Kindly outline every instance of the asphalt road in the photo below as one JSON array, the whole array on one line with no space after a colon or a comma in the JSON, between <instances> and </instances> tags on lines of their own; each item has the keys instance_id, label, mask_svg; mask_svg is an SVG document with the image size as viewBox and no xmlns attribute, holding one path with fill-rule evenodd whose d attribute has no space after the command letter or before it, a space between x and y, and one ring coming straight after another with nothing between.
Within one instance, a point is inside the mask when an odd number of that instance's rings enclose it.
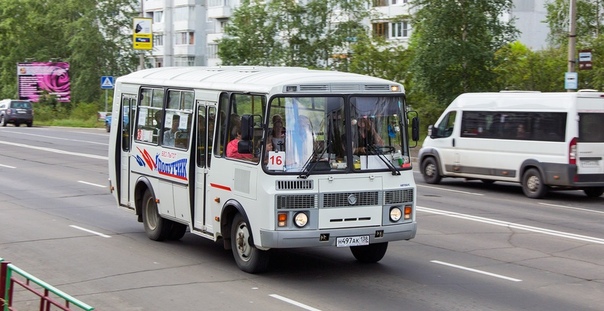
<instances>
[{"instance_id":1,"label":"asphalt road","mask_svg":"<svg viewBox=\"0 0 604 311\"><path fill-rule=\"evenodd\" d=\"M526 199L518 185L501 183L490 185L446 178L437 186L425 184L417 172L419 232L414 240L391 243L384 259L377 264L358 264L347 249L322 248L277 250L273 254L270 271L260 275L252 275L239 271L230 253L211 241L187 233L181 241L153 242L146 237L142 226L131 212L118 208L107 188L107 133L102 129L32 128L0 127L0 256L37 277L99 310L500 310L601 310L604 305L604 226L604 197L588 198L578 191L553 193L545 200ZM17 292L19 310L38 310L37 299Z\"/></svg>"}]
</instances>

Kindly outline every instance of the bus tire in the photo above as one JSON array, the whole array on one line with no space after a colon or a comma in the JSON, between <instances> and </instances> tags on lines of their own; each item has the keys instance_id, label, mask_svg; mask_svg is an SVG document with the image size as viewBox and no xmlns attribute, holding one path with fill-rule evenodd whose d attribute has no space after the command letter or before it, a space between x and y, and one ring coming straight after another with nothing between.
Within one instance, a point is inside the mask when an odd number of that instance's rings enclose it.
<instances>
[{"instance_id":1,"label":"bus tire","mask_svg":"<svg viewBox=\"0 0 604 311\"><path fill-rule=\"evenodd\" d=\"M149 239L156 241L161 241L167 238L169 234L172 227L170 221L162 218L159 214L157 204L154 197L148 189L144 194L142 203L143 221L145 231Z\"/></svg>"},{"instance_id":2,"label":"bus tire","mask_svg":"<svg viewBox=\"0 0 604 311\"><path fill-rule=\"evenodd\" d=\"M268 251L263 251L256 248L253 242L253 239L248 222L240 213L237 213L233 220L231 230L231 247L234 258L239 268L243 271L249 273L260 273L267 270L269 261L269 255Z\"/></svg>"},{"instance_id":3,"label":"bus tire","mask_svg":"<svg viewBox=\"0 0 604 311\"><path fill-rule=\"evenodd\" d=\"M542 176L539 171L535 168L530 168L523 174L522 181L522 189L525 195L530 198L537 199L543 198L548 192L548 188L543 182Z\"/></svg>"},{"instance_id":4,"label":"bus tire","mask_svg":"<svg viewBox=\"0 0 604 311\"><path fill-rule=\"evenodd\" d=\"M592 187L590 188L584 188L583 190L585 194L589 197L600 197L603 193L604 195L604 187Z\"/></svg>"},{"instance_id":5,"label":"bus tire","mask_svg":"<svg viewBox=\"0 0 604 311\"><path fill-rule=\"evenodd\" d=\"M359 262L366 263L375 263L381 260L384 256L387 250L388 246L388 241L383 243L378 243L360 246L351 246L350 249L353 255Z\"/></svg>"},{"instance_id":6,"label":"bus tire","mask_svg":"<svg viewBox=\"0 0 604 311\"><path fill-rule=\"evenodd\" d=\"M185 234L188 226L177 222L171 221L172 222L170 231L168 239L173 240L180 240Z\"/></svg>"},{"instance_id":7,"label":"bus tire","mask_svg":"<svg viewBox=\"0 0 604 311\"><path fill-rule=\"evenodd\" d=\"M441 180L441 176L439 170L437 161L432 157L427 157L422 163L421 168L422 176L426 183L431 184L438 184Z\"/></svg>"}]
</instances>

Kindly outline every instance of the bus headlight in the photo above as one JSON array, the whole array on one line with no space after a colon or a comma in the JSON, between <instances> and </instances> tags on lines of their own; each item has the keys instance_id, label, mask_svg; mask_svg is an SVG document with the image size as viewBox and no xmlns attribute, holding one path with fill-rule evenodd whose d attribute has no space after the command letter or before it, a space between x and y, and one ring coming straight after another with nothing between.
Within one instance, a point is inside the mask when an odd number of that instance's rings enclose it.
<instances>
[{"instance_id":1,"label":"bus headlight","mask_svg":"<svg viewBox=\"0 0 604 311\"><path fill-rule=\"evenodd\" d=\"M308 217L306 213L302 212L298 212L300 213L295 214L294 218L294 222L297 227L300 228L301 228L307 225L308 221Z\"/></svg>"},{"instance_id":2,"label":"bus headlight","mask_svg":"<svg viewBox=\"0 0 604 311\"><path fill-rule=\"evenodd\" d=\"M392 207L390 210L389 217L390 215L390 220L393 222L397 222L401 219L402 215L402 212L400 208L398 207Z\"/></svg>"}]
</instances>

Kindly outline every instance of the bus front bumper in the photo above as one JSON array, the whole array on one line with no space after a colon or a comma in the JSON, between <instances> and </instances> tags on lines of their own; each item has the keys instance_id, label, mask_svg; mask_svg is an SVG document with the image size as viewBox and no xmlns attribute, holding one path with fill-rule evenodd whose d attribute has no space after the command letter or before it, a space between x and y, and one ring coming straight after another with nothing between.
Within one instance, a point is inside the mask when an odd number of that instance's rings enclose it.
<instances>
[{"instance_id":1,"label":"bus front bumper","mask_svg":"<svg viewBox=\"0 0 604 311\"><path fill-rule=\"evenodd\" d=\"M327 246L336 246L336 241L338 238L349 237L369 236L369 244L388 242L392 241L407 240L414 238L417 230L417 222L403 224L378 227L344 228L312 230L296 230L278 231L260 230L260 235L261 239L260 244L262 248L291 248L304 247Z\"/></svg>"}]
</instances>

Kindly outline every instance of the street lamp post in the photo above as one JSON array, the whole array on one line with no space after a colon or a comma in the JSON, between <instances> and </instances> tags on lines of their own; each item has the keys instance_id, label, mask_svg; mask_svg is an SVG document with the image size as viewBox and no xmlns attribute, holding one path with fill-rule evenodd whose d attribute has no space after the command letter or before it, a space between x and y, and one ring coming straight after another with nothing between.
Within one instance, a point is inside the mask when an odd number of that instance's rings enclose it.
<instances>
[{"instance_id":1,"label":"street lamp post","mask_svg":"<svg viewBox=\"0 0 604 311\"><path fill-rule=\"evenodd\" d=\"M569 34L568 57L568 72L575 72L576 60L575 49L576 51L576 10L577 6L576 4L576 0L570 0L569 19Z\"/></svg>"}]
</instances>

